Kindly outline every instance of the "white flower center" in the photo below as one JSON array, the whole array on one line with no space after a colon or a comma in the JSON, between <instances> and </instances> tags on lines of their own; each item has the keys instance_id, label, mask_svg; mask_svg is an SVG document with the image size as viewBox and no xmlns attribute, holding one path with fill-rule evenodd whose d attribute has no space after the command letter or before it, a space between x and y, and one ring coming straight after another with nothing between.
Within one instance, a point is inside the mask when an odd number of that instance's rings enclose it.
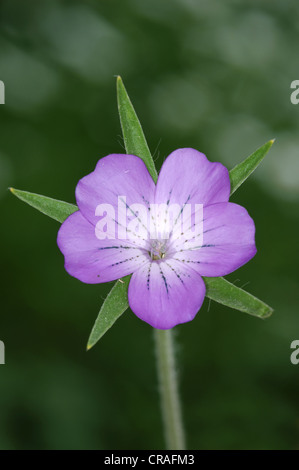
<instances>
[{"instance_id":1,"label":"white flower center","mask_svg":"<svg viewBox=\"0 0 299 470\"><path fill-rule=\"evenodd\" d=\"M152 240L150 249L149 254L153 261L154 260L160 260L165 258L167 249L168 241L169 240Z\"/></svg>"}]
</instances>

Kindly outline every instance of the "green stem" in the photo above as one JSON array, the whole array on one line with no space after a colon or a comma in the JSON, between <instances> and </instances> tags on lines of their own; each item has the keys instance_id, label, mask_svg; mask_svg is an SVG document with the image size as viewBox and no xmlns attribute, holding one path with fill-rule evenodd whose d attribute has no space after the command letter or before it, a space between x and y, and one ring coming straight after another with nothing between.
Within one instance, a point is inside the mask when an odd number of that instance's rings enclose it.
<instances>
[{"instance_id":1,"label":"green stem","mask_svg":"<svg viewBox=\"0 0 299 470\"><path fill-rule=\"evenodd\" d=\"M185 445L184 432L182 422L181 408L179 399L177 379L175 367L174 342L172 330L159 330L155 329L156 355L160 390L161 404L166 442L168 450L185 450Z\"/></svg>"}]
</instances>

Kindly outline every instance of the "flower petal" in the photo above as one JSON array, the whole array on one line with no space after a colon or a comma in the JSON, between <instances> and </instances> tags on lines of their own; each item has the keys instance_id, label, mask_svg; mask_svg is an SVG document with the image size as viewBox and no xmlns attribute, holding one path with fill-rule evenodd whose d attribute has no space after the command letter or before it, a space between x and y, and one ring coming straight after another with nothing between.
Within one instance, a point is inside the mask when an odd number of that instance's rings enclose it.
<instances>
[{"instance_id":1,"label":"flower petal","mask_svg":"<svg viewBox=\"0 0 299 470\"><path fill-rule=\"evenodd\" d=\"M95 234L95 227L83 217L79 210L68 217L65 222L61 225L58 235L57 241L59 248L65 257L65 270L72 276L85 283L92 284L112 281L132 273L144 263L149 260L144 251L125 242L111 239L99 240Z\"/></svg>"},{"instance_id":2,"label":"flower petal","mask_svg":"<svg viewBox=\"0 0 299 470\"><path fill-rule=\"evenodd\" d=\"M123 217L126 212L128 216L135 216L128 208L133 204L139 204L143 206L145 213L149 210L149 204L154 201L154 197L155 185L143 161L138 157L133 155L111 154L99 160L94 171L80 180L76 188L76 198L78 206L84 217L95 226L99 220L98 212L96 216L97 208L101 205L107 205L111 206L117 224L128 227L128 219L126 222ZM143 223L147 228L147 222ZM138 236L135 241L138 241Z\"/></svg>"},{"instance_id":3,"label":"flower petal","mask_svg":"<svg viewBox=\"0 0 299 470\"><path fill-rule=\"evenodd\" d=\"M168 201L172 204L179 204L182 206L187 203L194 203L207 205L219 202L228 202L230 191L230 182L228 170L220 163L216 162L210 162L203 153L191 148L183 148L174 151L168 156L163 165L160 172L157 184L155 202L158 204L165 203Z\"/></svg>"},{"instance_id":4,"label":"flower petal","mask_svg":"<svg viewBox=\"0 0 299 470\"><path fill-rule=\"evenodd\" d=\"M129 304L133 312L141 319L157 329L169 329L178 324L190 321L195 317L203 302L205 294L205 286L204 282L197 272L183 263L172 260L166 260L159 262L150 262L145 264L134 273L131 279L128 292Z\"/></svg>"},{"instance_id":5,"label":"flower petal","mask_svg":"<svg viewBox=\"0 0 299 470\"><path fill-rule=\"evenodd\" d=\"M245 208L233 203L220 203L204 207L203 212L204 219L203 224L203 233L202 246L191 250L186 249L182 243L180 247L181 251L177 252L174 257L179 260L193 267L201 276L224 276L234 271L249 261L256 254L255 237L255 225Z\"/></svg>"}]
</instances>

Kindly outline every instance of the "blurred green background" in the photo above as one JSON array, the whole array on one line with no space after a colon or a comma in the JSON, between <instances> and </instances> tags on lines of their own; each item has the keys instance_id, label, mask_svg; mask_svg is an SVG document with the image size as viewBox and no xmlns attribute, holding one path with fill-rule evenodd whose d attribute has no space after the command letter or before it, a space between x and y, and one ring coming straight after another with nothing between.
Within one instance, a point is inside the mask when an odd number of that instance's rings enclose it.
<instances>
[{"instance_id":1,"label":"blurred green background","mask_svg":"<svg viewBox=\"0 0 299 470\"><path fill-rule=\"evenodd\" d=\"M11 186L73 202L75 186L80 178L92 171L98 159L110 153L124 153L116 103L115 74L121 75L141 120L158 168L169 153L178 147L193 147L203 152L213 161L220 161L230 168L268 140L275 137L276 142L263 164L231 200L244 205L256 222L258 254L250 263L227 278L271 304L275 310L274 316L265 322L206 300L195 321L176 328L178 361L188 446L192 449L299 449L299 367L290 363L290 342L299 338L298 232L299 226L299 108L290 103L290 82L299 78L298 57L298 3L294 0L227 0L105 0L101 1L1 0L0 5L0 78L6 85L6 104L0 108L1 293L0 338L6 344L6 365L0 366L0 449L158 449L164 446L159 409L152 328L127 311L92 351L85 353L87 338L109 285L85 285L67 275L63 267L63 258L56 245L58 224L17 200L6 189Z\"/></svg>"}]
</instances>

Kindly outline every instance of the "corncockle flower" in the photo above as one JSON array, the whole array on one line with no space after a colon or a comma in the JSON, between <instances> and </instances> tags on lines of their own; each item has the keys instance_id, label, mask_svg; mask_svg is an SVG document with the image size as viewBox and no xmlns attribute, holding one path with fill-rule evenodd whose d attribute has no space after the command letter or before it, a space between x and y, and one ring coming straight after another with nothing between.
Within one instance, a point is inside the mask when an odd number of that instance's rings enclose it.
<instances>
[{"instance_id":1,"label":"corncockle flower","mask_svg":"<svg viewBox=\"0 0 299 470\"><path fill-rule=\"evenodd\" d=\"M220 163L209 162L205 155L191 148L177 149L164 161L156 186L143 162L138 156L113 154L101 159L93 172L80 180L76 189L76 199L79 210L68 217L58 232L58 245L65 257L65 268L69 274L83 282L91 284L112 281L132 273L128 291L129 304L133 312L141 319L158 329L168 329L193 319L203 303L205 292L205 284L201 276L214 277L227 275L249 261L256 254L254 222L243 207L229 202L230 182L228 170ZM181 209L169 218L170 207ZM177 221L184 212L184 227ZM201 216L196 218L196 208Z\"/></svg>"},{"instance_id":2,"label":"corncockle flower","mask_svg":"<svg viewBox=\"0 0 299 470\"><path fill-rule=\"evenodd\" d=\"M97 342L126 310L129 302L132 311L140 318L154 327L156 353L165 436L168 449L185 450L185 443L177 381L175 371L174 340L171 328L178 324L192 320L202 305L205 294L215 301L263 319L270 316L273 310L257 298L220 277L230 273L250 260L256 253L254 224L244 207L229 202L229 196L245 181L261 162L273 144L274 140L267 142L229 172L222 164L209 162L203 154L190 148L176 150L165 161L158 177L141 125L121 79L117 77L118 108L125 147L128 155L111 154L101 159L93 172L79 181L76 190L77 206L41 195L11 188L11 192L20 199L62 224L58 234L58 245L65 257L65 267L68 273L86 283L95 284L121 279L112 288L101 308L88 340L87 350L94 346Z\"/></svg>"}]
</instances>

